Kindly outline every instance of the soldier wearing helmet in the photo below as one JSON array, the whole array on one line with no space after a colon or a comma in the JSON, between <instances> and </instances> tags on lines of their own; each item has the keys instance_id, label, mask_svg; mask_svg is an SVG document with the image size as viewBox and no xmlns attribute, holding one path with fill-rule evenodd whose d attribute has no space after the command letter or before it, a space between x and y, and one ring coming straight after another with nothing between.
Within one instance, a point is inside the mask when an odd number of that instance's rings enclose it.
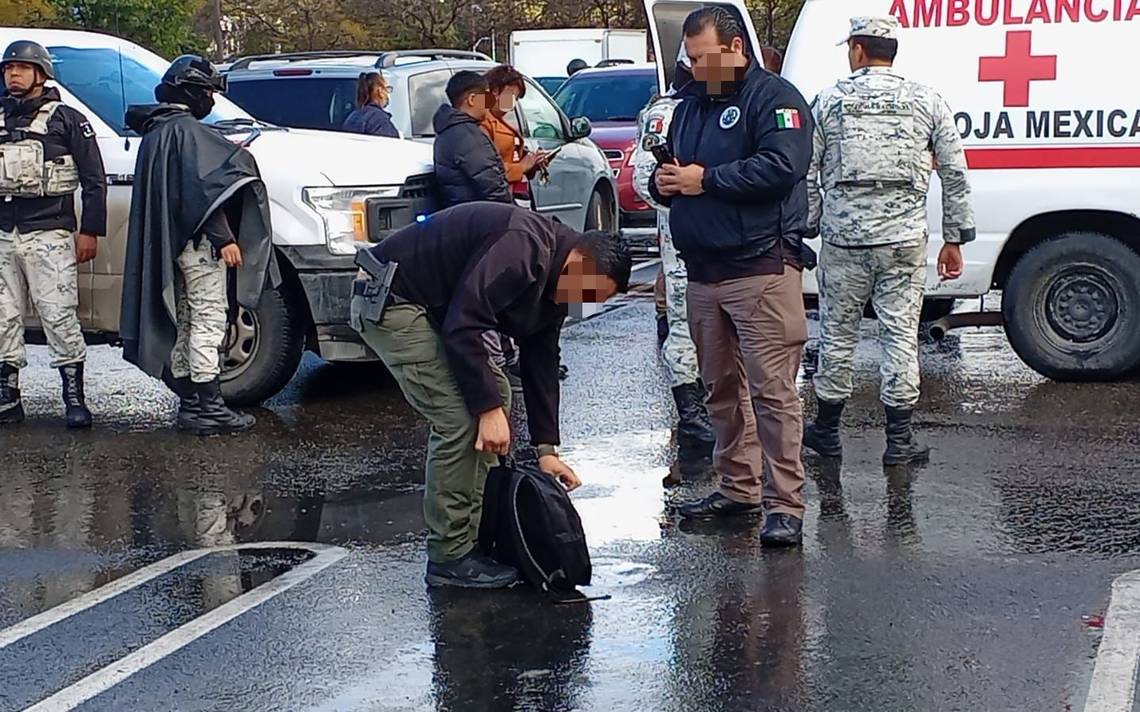
<instances>
[{"instance_id":1,"label":"soldier wearing helmet","mask_svg":"<svg viewBox=\"0 0 1140 712\"><path fill-rule=\"evenodd\" d=\"M38 315L52 355L52 365L60 370L68 428L90 427L93 419L84 398L84 365L86 350L78 315L77 265L96 259L99 238L106 233L105 173L93 127L82 113L63 104L59 90L46 84L56 78L50 53L36 42L16 41L7 47L0 61L6 91L0 99L0 424L16 423L25 419L19 386L19 371L25 366L24 327L26 304L31 303ZM81 221L77 222L74 193L81 188Z\"/></svg>"},{"instance_id":2,"label":"soldier wearing helmet","mask_svg":"<svg viewBox=\"0 0 1140 712\"><path fill-rule=\"evenodd\" d=\"M229 410L221 395L221 355L232 301L254 311L266 286L276 287L279 279L273 258L267 193L254 158L241 144L241 134L228 138L218 129L199 123L213 111L214 93L226 89L225 78L203 57L183 56L174 61L154 91L159 105L131 106L127 113L127 125L143 136L135 171L124 276L120 333L124 345L123 358L165 382L179 398L178 428L189 433L212 435L242 431L254 426L254 417ZM236 271L236 288L230 293L227 269Z\"/></svg>"}]
</instances>

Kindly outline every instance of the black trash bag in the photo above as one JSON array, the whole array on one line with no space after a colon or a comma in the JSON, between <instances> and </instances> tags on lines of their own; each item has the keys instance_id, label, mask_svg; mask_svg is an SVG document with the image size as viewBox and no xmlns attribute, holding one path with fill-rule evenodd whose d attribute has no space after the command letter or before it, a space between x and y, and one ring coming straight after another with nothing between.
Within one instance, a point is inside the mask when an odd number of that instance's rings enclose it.
<instances>
[{"instance_id":1,"label":"black trash bag","mask_svg":"<svg viewBox=\"0 0 1140 712\"><path fill-rule=\"evenodd\" d=\"M560 602L583 601L587 598L576 590L576 586L589 586L592 575L591 561L580 518L568 494L556 479L540 471L534 463L512 463L493 468L488 475L484 493L483 513L480 525L479 544L483 552L503 564L516 568L524 580Z\"/></svg>"}]
</instances>

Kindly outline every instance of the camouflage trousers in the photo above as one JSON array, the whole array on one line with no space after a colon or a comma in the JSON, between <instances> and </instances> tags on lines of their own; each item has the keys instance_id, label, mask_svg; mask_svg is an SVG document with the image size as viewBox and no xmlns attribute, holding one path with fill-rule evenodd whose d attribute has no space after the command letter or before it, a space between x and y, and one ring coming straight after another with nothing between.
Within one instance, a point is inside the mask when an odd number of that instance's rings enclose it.
<instances>
[{"instance_id":1,"label":"camouflage trousers","mask_svg":"<svg viewBox=\"0 0 1140 712\"><path fill-rule=\"evenodd\" d=\"M662 351L663 357L670 370L673 387L696 383L700 378L696 347L691 337L686 300L688 283L686 266L679 258L673 243L668 225L668 213L658 212L658 221L661 238L660 249L665 280L666 313L669 329Z\"/></svg>"},{"instance_id":2,"label":"camouflage trousers","mask_svg":"<svg viewBox=\"0 0 1140 712\"><path fill-rule=\"evenodd\" d=\"M927 242L921 241L862 248L842 248L824 242L820 256L819 271L821 331L819 369L814 379L817 398L831 402L845 401L852 393L852 363L859 340L861 321L866 303L870 300L877 315L881 356L881 400L886 406L909 409L917 403L920 393L920 378L918 358L918 331L925 284L927 261Z\"/></svg>"},{"instance_id":3,"label":"camouflage trousers","mask_svg":"<svg viewBox=\"0 0 1140 712\"><path fill-rule=\"evenodd\" d=\"M24 326L29 299L40 319L52 356L52 366L56 368L85 361L86 349L78 314L78 281L74 234L66 229L26 232L0 232L0 361L22 369L27 364L25 351Z\"/></svg>"},{"instance_id":4,"label":"camouflage trousers","mask_svg":"<svg viewBox=\"0 0 1140 712\"><path fill-rule=\"evenodd\" d=\"M209 241L202 238L197 249L191 241L178 258L175 291L177 338L171 356L171 372L176 379L189 376L194 383L207 383L221 374L221 349L226 336L228 304L226 278L226 266L217 258Z\"/></svg>"}]
</instances>

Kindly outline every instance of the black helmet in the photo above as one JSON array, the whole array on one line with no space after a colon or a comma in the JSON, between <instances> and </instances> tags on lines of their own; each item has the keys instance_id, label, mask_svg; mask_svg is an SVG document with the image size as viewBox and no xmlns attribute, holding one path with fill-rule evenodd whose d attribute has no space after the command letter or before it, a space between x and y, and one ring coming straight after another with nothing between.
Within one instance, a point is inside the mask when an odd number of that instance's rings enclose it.
<instances>
[{"instance_id":1,"label":"black helmet","mask_svg":"<svg viewBox=\"0 0 1140 712\"><path fill-rule=\"evenodd\" d=\"M219 73L208 59L195 55L182 55L174 60L162 78L162 83L176 87L186 88L195 87L203 89L225 92L227 87L226 76Z\"/></svg>"},{"instance_id":2,"label":"black helmet","mask_svg":"<svg viewBox=\"0 0 1140 712\"><path fill-rule=\"evenodd\" d=\"M589 65L583 59L573 59L567 66L567 71L568 77L579 71L588 68Z\"/></svg>"},{"instance_id":3,"label":"black helmet","mask_svg":"<svg viewBox=\"0 0 1140 712\"><path fill-rule=\"evenodd\" d=\"M0 67L12 62L19 62L35 66L41 70L48 79L55 79L53 64L50 54L46 48L35 42L25 40L12 42L6 49L0 62Z\"/></svg>"}]
</instances>

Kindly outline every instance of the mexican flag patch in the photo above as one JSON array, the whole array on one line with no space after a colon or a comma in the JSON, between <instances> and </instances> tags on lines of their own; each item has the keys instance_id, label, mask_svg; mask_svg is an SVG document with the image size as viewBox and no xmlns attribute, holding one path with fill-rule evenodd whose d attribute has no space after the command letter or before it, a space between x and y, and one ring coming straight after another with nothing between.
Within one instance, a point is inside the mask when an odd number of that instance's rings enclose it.
<instances>
[{"instance_id":1,"label":"mexican flag patch","mask_svg":"<svg viewBox=\"0 0 1140 712\"><path fill-rule=\"evenodd\" d=\"M797 109L789 108L785 108L776 110L777 129L798 129L802 127L800 114Z\"/></svg>"}]
</instances>

